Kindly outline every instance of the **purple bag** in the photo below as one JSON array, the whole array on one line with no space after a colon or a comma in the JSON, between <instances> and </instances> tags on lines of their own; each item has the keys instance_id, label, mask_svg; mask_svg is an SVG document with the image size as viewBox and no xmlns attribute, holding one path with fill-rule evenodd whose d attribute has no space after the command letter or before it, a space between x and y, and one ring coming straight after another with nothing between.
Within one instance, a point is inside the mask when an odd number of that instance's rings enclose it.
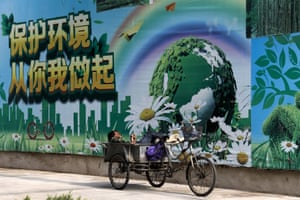
<instances>
[{"instance_id":1,"label":"purple bag","mask_svg":"<svg viewBox=\"0 0 300 200\"><path fill-rule=\"evenodd\" d=\"M166 155L165 152L164 144L162 143L158 143L153 145L152 145L148 147L147 146L146 152L146 156L149 161L155 161L160 160Z\"/></svg>"}]
</instances>

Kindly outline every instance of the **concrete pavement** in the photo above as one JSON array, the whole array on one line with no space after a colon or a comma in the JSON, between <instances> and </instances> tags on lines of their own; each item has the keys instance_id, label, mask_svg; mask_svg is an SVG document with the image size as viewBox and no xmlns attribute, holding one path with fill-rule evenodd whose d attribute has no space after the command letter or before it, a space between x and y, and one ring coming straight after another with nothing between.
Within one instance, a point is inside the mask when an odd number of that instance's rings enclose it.
<instances>
[{"instance_id":1,"label":"concrete pavement","mask_svg":"<svg viewBox=\"0 0 300 200\"><path fill-rule=\"evenodd\" d=\"M284 200L300 200L300 197L295 197L291 196L249 192L217 188L216 187L208 197L197 197L190 191L187 185L183 185L170 183L166 183L160 188L153 188L146 180L136 180L130 179L127 187L123 190L116 190L111 187L108 177L104 177L66 173L57 173L53 172L32 170L12 169L0 168L0 179L1 183L0 190L0 200L24 200L27 194L31 200L45 200L49 196L53 197L58 195L71 193L74 199L80 197L81 200L132 200L149 199L180 200L191 199L212 200L275 200L279 199Z\"/></svg>"}]
</instances>

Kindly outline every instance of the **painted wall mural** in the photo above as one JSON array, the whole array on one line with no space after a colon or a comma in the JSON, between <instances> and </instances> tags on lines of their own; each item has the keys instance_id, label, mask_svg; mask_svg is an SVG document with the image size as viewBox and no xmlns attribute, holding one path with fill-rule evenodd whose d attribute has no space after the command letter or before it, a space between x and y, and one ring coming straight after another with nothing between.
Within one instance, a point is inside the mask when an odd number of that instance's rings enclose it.
<instances>
[{"instance_id":1,"label":"painted wall mural","mask_svg":"<svg viewBox=\"0 0 300 200\"><path fill-rule=\"evenodd\" d=\"M252 145L252 129L250 121L251 105L251 42L245 35L246 19L245 1L237 0L200 0L178 0L122 1L112 4L103 1L45 0L47 1L31 0L20 1L14 0L3 0L0 5L2 32L0 39L1 46L0 69L0 151L13 151L99 155L103 155L101 143L107 141L107 133L114 128L122 133L124 139L129 141L130 134L135 133L139 139L145 138L149 132L164 133L171 133L184 130L192 134L202 132L202 140L195 146L218 164L252 167L251 150L261 145L261 139L266 135L260 132L254 134L259 140L256 146ZM291 58L291 54L285 54L286 61ZM258 78L259 88L263 83L262 79ZM262 167L259 162L255 160L255 166ZM257 105L263 100L257 99Z\"/></svg>"},{"instance_id":2,"label":"painted wall mural","mask_svg":"<svg viewBox=\"0 0 300 200\"><path fill-rule=\"evenodd\" d=\"M299 164L299 147L300 143L299 136L299 107L300 95L299 91L300 85L299 78L300 76L299 61L298 55L300 46L299 33L282 35L275 35L252 40L252 94L252 128L253 166L265 168L292 169L300 169Z\"/></svg>"}]
</instances>

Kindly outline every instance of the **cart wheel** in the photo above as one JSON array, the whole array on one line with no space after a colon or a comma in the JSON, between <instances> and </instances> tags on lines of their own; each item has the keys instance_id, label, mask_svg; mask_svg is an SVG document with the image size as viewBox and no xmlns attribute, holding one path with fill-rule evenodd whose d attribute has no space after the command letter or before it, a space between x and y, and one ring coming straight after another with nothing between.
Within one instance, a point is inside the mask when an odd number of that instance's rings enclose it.
<instances>
[{"instance_id":1,"label":"cart wheel","mask_svg":"<svg viewBox=\"0 0 300 200\"><path fill-rule=\"evenodd\" d=\"M118 189L124 189L126 186L129 180L129 166L123 155L119 154L116 154L112 156L110 161L108 170L109 179L113 188Z\"/></svg>"},{"instance_id":2,"label":"cart wheel","mask_svg":"<svg viewBox=\"0 0 300 200\"><path fill-rule=\"evenodd\" d=\"M189 163L186 172L186 176L189 187L194 194L198 196L206 196L210 194L214 188L216 180L216 170L214 164L208 158L200 156L198 156L192 161L194 161L192 166L192 162Z\"/></svg>"},{"instance_id":3,"label":"cart wheel","mask_svg":"<svg viewBox=\"0 0 300 200\"><path fill-rule=\"evenodd\" d=\"M44 135L47 140L51 140L54 136L54 126L52 122L50 121L49 121L45 123L44 126L43 131Z\"/></svg>"},{"instance_id":4,"label":"cart wheel","mask_svg":"<svg viewBox=\"0 0 300 200\"><path fill-rule=\"evenodd\" d=\"M167 170L157 169L153 168L155 169L151 169L148 171L146 171L146 175L147 179L151 186L156 187L161 187L165 182L166 178Z\"/></svg>"},{"instance_id":5,"label":"cart wheel","mask_svg":"<svg viewBox=\"0 0 300 200\"><path fill-rule=\"evenodd\" d=\"M39 132L37 126L35 122L30 122L27 127L27 133L30 139L36 139L37 136Z\"/></svg>"}]
</instances>

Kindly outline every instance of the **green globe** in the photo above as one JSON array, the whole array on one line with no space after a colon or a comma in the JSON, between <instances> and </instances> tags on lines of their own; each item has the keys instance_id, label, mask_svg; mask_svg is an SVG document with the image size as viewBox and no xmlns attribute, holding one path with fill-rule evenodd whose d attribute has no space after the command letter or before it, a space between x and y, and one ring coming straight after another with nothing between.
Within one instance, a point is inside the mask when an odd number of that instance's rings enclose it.
<instances>
[{"instance_id":1,"label":"green globe","mask_svg":"<svg viewBox=\"0 0 300 200\"><path fill-rule=\"evenodd\" d=\"M183 38L170 45L164 52L159 61L154 71L149 87L150 95L156 97L162 95L170 97L169 101L174 102L177 106L179 108L191 101L192 97L202 90L209 88L213 91L213 98L203 95L203 99L206 103L205 107L202 111L201 116L202 123L205 123L208 132L213 132L218 128L216 124L211 123L209 119L213 116L226 117L226 122L230 123L233 115L236 96L236 83L230 62L226 58L224 53L220 48L208 41L200 38L192 37L186 37L188 38Z\"/></svg>"}]
</instances>

